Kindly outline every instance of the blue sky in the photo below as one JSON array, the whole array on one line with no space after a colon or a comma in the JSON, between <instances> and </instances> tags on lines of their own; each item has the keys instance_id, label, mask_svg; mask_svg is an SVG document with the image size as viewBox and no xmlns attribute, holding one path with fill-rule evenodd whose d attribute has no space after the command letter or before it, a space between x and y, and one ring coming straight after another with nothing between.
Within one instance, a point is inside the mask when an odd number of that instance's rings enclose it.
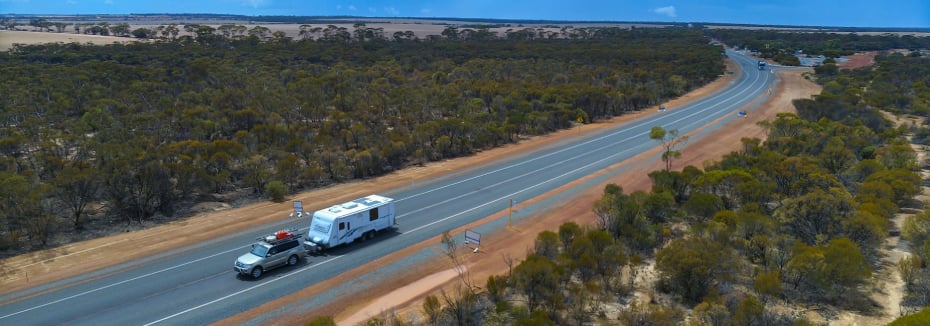
<instances>
[{"instance_id":1,"label":"blue sky","mask_svg":"<svg viewBox=\"0 0 930 326\"><path fill-rule=\"evenodd\" d=\"M0 0L0 13L33 14L115 14L138 13L216 13L225 14L319 16L342 15L380 17L444 17L522 19L655 22L703 22L819 26L868 27L930 27L930 1L926 0L720 0L474 0L442 1L418 0L152 0Z\"/></svg>"}]
</instances>

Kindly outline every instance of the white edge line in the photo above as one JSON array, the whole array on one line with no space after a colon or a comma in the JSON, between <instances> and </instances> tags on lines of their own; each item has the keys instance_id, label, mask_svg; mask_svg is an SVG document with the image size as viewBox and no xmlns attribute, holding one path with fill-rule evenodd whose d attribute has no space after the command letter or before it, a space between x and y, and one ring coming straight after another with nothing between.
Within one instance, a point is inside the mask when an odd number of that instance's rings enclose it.
<instances>
[{"instance_id":1,"label":"white edge line","mask_svg":"<svg viewBox=\"0 0 930 326\"><path fill-rule=\"evenodd\" d=\"M147 326L155 324L189 312L195 310L199 309L212 304L249 291L258 287L266 285L286 278L309 269L335 260L345 256L337 256L327 260L293 271L278 278L254 285L245 289L227 295L202 304L188 309L162 318L145 324L143 325Z\"/></svg>"}]
</instances>

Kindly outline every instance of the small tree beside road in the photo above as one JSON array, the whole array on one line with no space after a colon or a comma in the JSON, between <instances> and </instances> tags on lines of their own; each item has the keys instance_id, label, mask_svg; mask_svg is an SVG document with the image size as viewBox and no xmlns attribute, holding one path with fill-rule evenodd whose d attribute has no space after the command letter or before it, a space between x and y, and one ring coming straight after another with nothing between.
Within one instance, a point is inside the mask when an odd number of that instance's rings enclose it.
<instances>
[{"instance_id":1,"label":"small tree beside road","mask_svg":"<svg viewBox=\"0 0 930 326\"><path fill-rule=\"evenodd\" d=\"M650 132L650 138L659 141L662 145L663 148L662 161L666 163L666 171L671 170L672 160L681 157L681 151L676 149L687 141L688 136L680 135L679 134L677 129L667 130L659 126L653 126Z\"/></svg>"}]
</instances>

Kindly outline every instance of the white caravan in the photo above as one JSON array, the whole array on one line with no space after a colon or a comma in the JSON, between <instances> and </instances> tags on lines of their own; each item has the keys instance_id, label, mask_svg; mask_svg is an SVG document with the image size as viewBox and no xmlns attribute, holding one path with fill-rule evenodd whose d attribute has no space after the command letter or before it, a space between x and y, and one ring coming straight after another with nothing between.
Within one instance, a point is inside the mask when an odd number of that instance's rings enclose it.
<instances>
[{"instance_id":1,"label":"white caravan","mask_svg":"<svg viewBox=\"0 0 930 326\"><path fill-rule=\"evenodd\" d=\"M393 199L377 195L370 195L365 197L317 211L313 213L311 224L303 247L310 253L318 253L326 249L359 240L373 239L377 232L392 227L395 222L395 210Z\"/></svg>"}]
</instances>

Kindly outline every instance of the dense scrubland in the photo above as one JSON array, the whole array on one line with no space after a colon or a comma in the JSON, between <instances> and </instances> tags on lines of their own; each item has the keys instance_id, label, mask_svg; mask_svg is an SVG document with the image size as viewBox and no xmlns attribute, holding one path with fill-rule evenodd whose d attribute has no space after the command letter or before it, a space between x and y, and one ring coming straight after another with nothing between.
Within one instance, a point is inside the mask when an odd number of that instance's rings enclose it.
<instances>
[{"instance_id":1,"label":"dense scrubland","mask_svg":"<svg viewBox=\"0 0 930 326\"><path fill-rule=\"evenodd\" d=\"M351 32L343 29L321 29L319 37L296 41L288 38L228 37L202 26L191 34L151 42L97 46L81 44L18 45L0 56L4 94L0 102L0 249L36 249L55 243L58 234L80 234L89 225L131 224L154 219L167 220L184 216L187 208L198 201L228 200L223 194L244 190L254 198L264 196L278 200L293 192L348 180L376 176L410 165L456 157L571 126L638 110L684 93L712 80L723 71L722 48L710 44L699 30L669 29L622 30L617 28L587 29L577 37L560 39L465 37L472 33L449 27L442 38L427 40L408 38L390 41L362 24Z\"/></svg>"}]
</instances>

